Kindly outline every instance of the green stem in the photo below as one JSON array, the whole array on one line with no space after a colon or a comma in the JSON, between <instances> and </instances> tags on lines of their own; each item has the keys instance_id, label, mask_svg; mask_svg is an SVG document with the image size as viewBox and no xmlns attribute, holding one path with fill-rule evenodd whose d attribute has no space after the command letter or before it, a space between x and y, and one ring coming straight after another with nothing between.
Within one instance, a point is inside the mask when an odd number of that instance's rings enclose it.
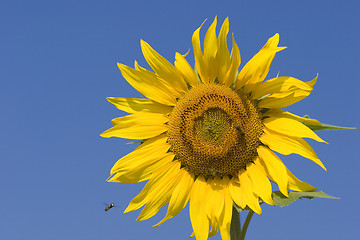
<instances>
[{"instance_id":1,"label":"green stem","mask_svg":"<svg viewBox=\"0 0 360 240\"><path fill-rule=\"evenodd\" d=\"M250 211L247 216L241 232L239 240L244 240L245 238L246 232L251 219L254 213L254 211L250 210Z\"/></svg>"},{"instance_id":2,"label":"green stem","mask_svg":"<svg viewBox=\"0 0 360 240\"><path fill-rule=\"evenodd\" d=\"M233 205L232 216L232 217L230 229L230 234L231 240L239 240L240 238L241 232L241 228L240 217L239 213L235 207Z\"/></svg>"}]
</instances>

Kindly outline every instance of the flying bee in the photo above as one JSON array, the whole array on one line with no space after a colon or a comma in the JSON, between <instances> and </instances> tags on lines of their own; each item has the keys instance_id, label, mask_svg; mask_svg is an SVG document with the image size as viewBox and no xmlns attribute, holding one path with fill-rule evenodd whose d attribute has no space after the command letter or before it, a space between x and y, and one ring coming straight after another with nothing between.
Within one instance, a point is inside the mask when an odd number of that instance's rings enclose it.
<instances>
[{"instance_id":1,"label":"flying bee","mask_svg":"<svg viewBox=\"0 0 360 240\"><path fill-rule=\"evenodd\" d=\"M114 207L114 203L112 203L108 204L105 208L105 211L107 211Z\"/></svg>"}]
</instances>

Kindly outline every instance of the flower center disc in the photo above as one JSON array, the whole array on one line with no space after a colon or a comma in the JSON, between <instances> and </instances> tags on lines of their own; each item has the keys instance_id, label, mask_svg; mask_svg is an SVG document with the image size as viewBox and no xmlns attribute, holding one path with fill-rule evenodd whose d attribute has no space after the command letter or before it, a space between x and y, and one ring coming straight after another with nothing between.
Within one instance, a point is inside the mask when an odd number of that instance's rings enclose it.
<instances>
[{"instance_id":1,"label":"flower center disc","mask_svg":"<svg viewBox=\"0 0 360 240\"><path fill-rule=\"evenodd\" d=\"M259 138L262 133L263 125L258 110L254 104L241 90L237 92L228 87L215 84L202 84L192 89L180 99L170 116L168 135L168 141L171 146L171 150L175 153L176 157L187 170L197 175L201 175L207 178L222 177L226 175L236 176L241 169L256 158L257 154L256 150L260 143Z\"/></svg>"}]
</instances>

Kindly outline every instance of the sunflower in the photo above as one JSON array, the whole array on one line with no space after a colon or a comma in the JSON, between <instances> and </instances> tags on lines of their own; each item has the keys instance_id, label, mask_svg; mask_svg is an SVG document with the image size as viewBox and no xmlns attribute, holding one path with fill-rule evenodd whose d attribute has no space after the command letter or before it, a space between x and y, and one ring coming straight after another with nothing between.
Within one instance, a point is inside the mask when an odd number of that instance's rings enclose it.
<instances>
[{"instance_id":1,"label":"sunflower","mask_svg":"<svg viewBox=\"0 0 360 240\"><path fill-rule=\"evenodd\" d=\"M104 138L115 137L140 140L141 144L132 152L118 160L111 170L110 182L133 183L148 181L143 189L130 203L125 212L134 211L144 206L137 220L145 220L155 215L160 208L168 204L167 214L156 226L175 216L189 203L190 217L195 237L199 239L205 239L216 234L220 228L222 239L230 239L230 226L234 204L243 209L249 208L258 214L262 213L260 201L274 206L271 182L276 183L283 195L288 196L288 190L301 191L314 191L314 187L300 180L293 175L274 152L285 155L298 154L313 161L325 169L315 152L303 138L310 138L320 142L325 142L305 124L322 125L317 120L301 117L280 109L302 100L310 94L317 79L308 82L304 82L292 77L282 76L264 81L275 54L286 47L278 47L279 35L275 34L242 69L238 71L241 62L239 49L232 35L232 53L230 54L227 44L227 37L229 30L229 22L227 17L222 25L218 37L216 33L217 17L205 34L203 52L201 46L199 34L202 24L193 34L192 39L195 61L194 70L182 54L176 53L174 66L141 39L142 53L153 71L143 68L135 61L134 69L119 63L118 66L124 78L138 91L147 98L131 98L111 97L107 99L119 109L130 114L112 120L113 127L101 134Z\"/></svg>"}]
</instances>

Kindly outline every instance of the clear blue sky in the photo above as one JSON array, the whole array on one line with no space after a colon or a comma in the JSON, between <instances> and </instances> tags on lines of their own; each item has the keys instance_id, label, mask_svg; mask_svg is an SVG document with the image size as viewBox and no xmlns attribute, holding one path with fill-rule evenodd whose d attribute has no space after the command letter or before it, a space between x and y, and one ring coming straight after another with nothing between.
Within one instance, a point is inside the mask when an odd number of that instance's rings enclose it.
<instances>
[{"instance_id":1,"label":"clear blue sky","mask_svg":"<svg viewBox=\"0 0 360 240\"><path fill-rule=\"evenodd\" d=\"M140 211L126 214L122 213L128 203L141 189L143 184L126 185L106 182L110 169L117 159L133 150L135 145L124 144L129 140L117 139L103 139L98 135L111 126L111 119L124 115L105 100L107 96L141 97L122 77L115 63L120 62L132 66L135 59L142 65L146 65L140 51L140 39L144 39L170 61L174 61L175 51L185 54L191 47L191 34L207 17L211 22L216 14L221 22L228 16L230 21L230 32L234 32L244 63L251 58L269 38L279 32L281 45L289 48L276 55L269 77L290 75L308 82L319 73L319 78L314 91L307 99L288 108L291 112L301 115L307 114L326 123L347 126L359 126L360 34L359 1L239 1L176 1L84 1L2 1L0 3L0 129L0 239L55 239L99 240L103 239L187 239L192 231L187 207L177 216L157 228L150 227L164 216L166 207L155 217L144 222L135 221ZM286 208L263 205L263 216L254 216L246 239L328 239L356 239L360 233L359 206L359 131L328 131L319 133L329 145L309 141L327 168L327 173L307 159L295 156L282 157L286 165L299 177L331 195L339 196L341 200L302 200ZM114 202L118 207L105 212L103 203ZM193 64L192 51L189 60ZM212 239L221 239L219 234Z\"/></svg>"}]
</instances>

